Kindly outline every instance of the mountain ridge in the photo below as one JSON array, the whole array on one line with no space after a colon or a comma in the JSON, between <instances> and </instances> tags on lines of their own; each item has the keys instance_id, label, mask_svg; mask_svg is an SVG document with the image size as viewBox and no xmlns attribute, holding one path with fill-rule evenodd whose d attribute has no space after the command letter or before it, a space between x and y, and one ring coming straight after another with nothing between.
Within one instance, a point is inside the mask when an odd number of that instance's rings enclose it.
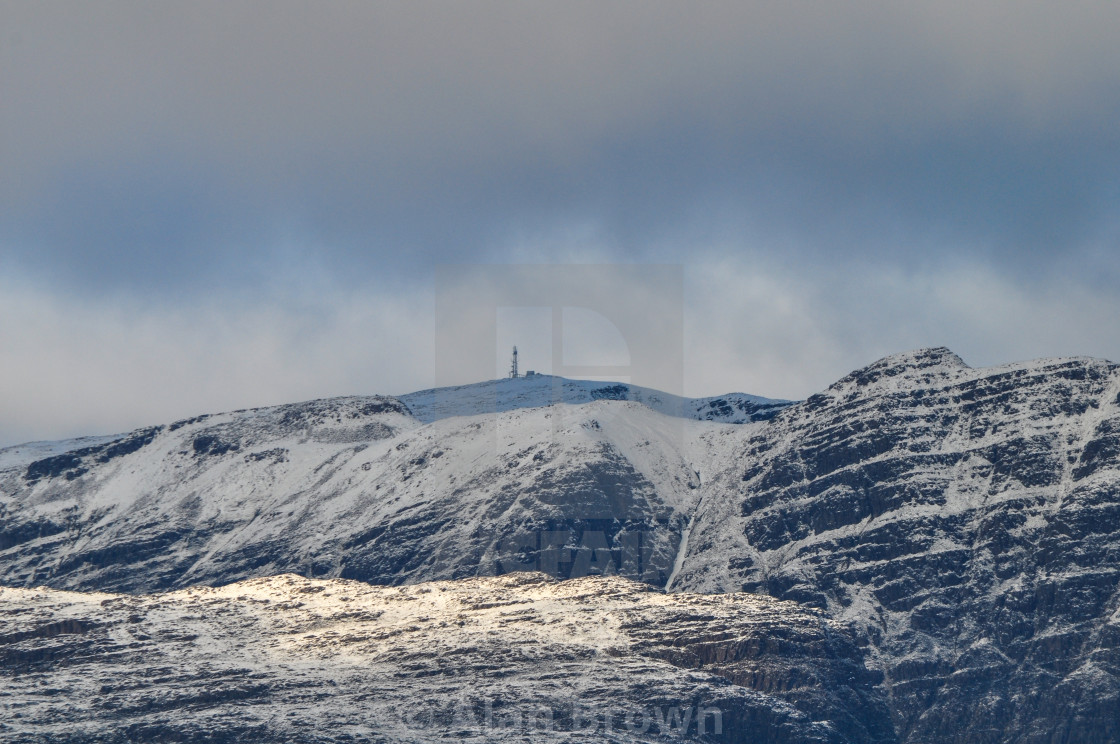
<instances>
[{"instance_id":1,"label":"mountain ridge","mask_svg":"<svg viewBox=\"0 0 1120 744\"><path fill-rule=\"evenodd\" d=\"M425 389L401 395L354 395L312 399L293 403L239 409L225 412L200 414L163 425L169 428L177 428L187 423L217 416L262 412L294 406L312 406L334 401L361 400L397 400L423 424L454 416L470 416L564 403L574 405L605 399L636 401L666 415L702 420L738 423L766 419L778 410L796 402L736 392L722 395L689 398L621 382L578 380L542 374L515 379L503 378L462 385ZM123 433L108 435L89 435L63 440L39 440L0 448L0 470L28 465L33 462L76 450L121 440L161 425L151 425Z\"/></svg>"},{"instance_id":2,"label":"mountain ridge","mask_svg":"<svg viewBox=\"0 0 1120 744\"><path fill-rule=\"evenodd\" d=\"M977 369L933 362L935 355L883 361L856 372L800 406L790 407L745 439L741 461L714 477L724 498L705 501L696 517L675 586L691 591L751 590L820 607L849 623L869 639L871 655L884 670L900 734L909 741L1053 741L1114 741L1120 734L1120 665L1120 560L1120 367L1108 361L1081 358L1059 358Z\"/></svg>"}]
</instances>

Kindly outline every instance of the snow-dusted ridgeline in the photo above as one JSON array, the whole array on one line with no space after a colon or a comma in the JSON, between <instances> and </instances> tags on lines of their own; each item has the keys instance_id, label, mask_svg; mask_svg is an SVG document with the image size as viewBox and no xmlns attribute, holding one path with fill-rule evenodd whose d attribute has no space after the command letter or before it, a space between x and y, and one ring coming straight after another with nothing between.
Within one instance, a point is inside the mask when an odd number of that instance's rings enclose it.
<instances>
[{"instance_id":1,"label":"snow-dusted ridgeline","mask_svg":"<svg viewBox=\"0 0 1120 744\"><path fill-rule=\"evenodd\" d=\"M286 572L393 584L536 569L561 577L614 572L663 587L675 562L680 534L699 498L699 475L712 451L705 441L737 426L663 415L645 402L625 401L626 386L573 384L571 389L601 391L591 403L539 406L551 378L491 382L453 392L464 397L456 416L437 416L424 406L437 395L405 396L432 422L424 424L400 398L343 398L200 417L139 431L111 442L88 445L0 471L0 582L13 585L139 592L225 582ZM493 388L517 393L518 408L506 399L497 413L479 413ZM767 416L785 404L772 403L761 414Z\"/></svg>"},{"instance_id":2,"label":"snow-dusted ridgeline","mask_svg":"<svg viewBox=\"0 0 1120 744\"><path fill-rule=\"evenodd\" d=\"M740 393L701 398L689 398L631 384L569 379L550 375L536 375L514 379L502 379L462 386L431 389L404 395L399 398L419 420L426 423L454 416L466 416L545 406L561 403L575 405L601 400L626 400L636 402L667 416L726 423L743 423L768 419L794 401L767 398Z\"/></svg>"}]
</instances>

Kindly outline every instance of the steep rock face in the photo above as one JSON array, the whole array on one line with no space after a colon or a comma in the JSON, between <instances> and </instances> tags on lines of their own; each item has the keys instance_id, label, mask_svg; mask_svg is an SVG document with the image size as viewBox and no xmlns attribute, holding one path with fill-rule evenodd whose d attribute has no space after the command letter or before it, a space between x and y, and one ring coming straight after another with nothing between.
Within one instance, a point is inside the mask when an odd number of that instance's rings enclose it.
<instances>
[{"instance_id":1,"label":"steep rock face","mask_svg":"<svg viewBox=\"0 0 1120 744\"><path fill-rule=\"evenodd\" d=\"M698 480L691 453L696 436L718 425L663 416L638 403L612 400L419 422L399 400L390 398L346 398L189 419L0 470L0 582L9 585L143 592L293 572L311 576L336 576L392 584L539 569L558 577L616 573L661 586L668 580L682 530L698 497Z\"/></svg>"},{"instance_id":2,"label":"steep rock face","mask_svg":"<svg viewBox=\"0 0 1120 744\"><path fill-rule=\"evenodd\" d=\"M666 595L621 578L586 578L557 583L540 574L524 574L389 588L338 580L311 580L290 575L157 595L80 594L43 589L0 589L0 735L6 742L201 741L244 742L441 741L652 741L874 743L895 741L886 707L858 650L844 630L818 612L766 597L738 594L718 596Z\"/></svg>"},{"instance_id":3,"label":"steep rock face","mask_svg":"<svg viewBox=\"0 0 1120 744\"><path fill-rule=\"evenodd\" d=\"M822 393L780 413L769 426L742 434L739 462L713 478L693 524L675 588L696 591L757 591L827 609L871 640L871 653L883 669L898 731L911 742L983 742L1120 741L1120 373L1116 365L1097 360L1061 359L973 370L945 348L892 356L846 377Z\"/></svg>"}]
</instances>

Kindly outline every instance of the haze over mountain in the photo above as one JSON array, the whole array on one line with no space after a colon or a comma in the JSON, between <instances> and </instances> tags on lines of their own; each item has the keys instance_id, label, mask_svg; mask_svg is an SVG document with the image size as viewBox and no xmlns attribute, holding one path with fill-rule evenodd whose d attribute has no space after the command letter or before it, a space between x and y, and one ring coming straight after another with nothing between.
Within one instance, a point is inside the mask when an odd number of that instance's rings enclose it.
<instances>
[{"instance_id":1,"label":"haze over mountain","mask_svg":"<svg viewBox=\"0 0 1120 744\"><path fill-rule=\"evenodd\" d=\"M360 391L399 394L444 383L433 371L434 269L450 266L680 265L682 271L686 394L697 397L738 390L802 399L871 359L938 339L977 364L1081 353L1120 359L1120 216L1116 174L1120 172L1120 5L1111 2L821 3L706 0L701 7L662 0L528 4L484 0L432 10L413 3L224 2L109 0L93 4L0 0L0 393L0 445L131 429L201 413L277 404Z\"/></svg>"}]
</instances>

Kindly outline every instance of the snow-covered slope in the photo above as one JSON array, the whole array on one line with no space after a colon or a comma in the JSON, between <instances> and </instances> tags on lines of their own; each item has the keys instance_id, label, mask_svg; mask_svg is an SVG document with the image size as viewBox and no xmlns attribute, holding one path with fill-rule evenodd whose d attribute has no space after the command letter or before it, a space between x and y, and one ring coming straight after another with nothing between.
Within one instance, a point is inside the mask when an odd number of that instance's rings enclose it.
<instances>
[{"instance_id":1,"label":"snow-covered slope","mask_svg":"<svg viewBox=\"0 0 1120 744\"><path fill-rule=\"evenodd\" d=\"M627 400L640 403L664 415L703 421L738 423L766 420L794 402L739 393L701 398L685 398L642 387L622 383L575 380L547 375L536 375L515 379L501 379L460 386L419 391L395 398L404 405L405 411L424 424L446 418L507 412L521 409L548 406L558 403L573 405L603 400ZM125 438L129 435L89 436L66 440L33 442L0 449L0 471L19 467L76 450L90 449Z\"/></svg>"},{"instance_id":2,"label":"snow-covered slope","mask_svg":"<svg viewBox=\"0 0 1120 744\"><path fill-rule=\"evenodd\" d=\"M290 571L312 576L337 576L391 584L538 569L560 577L616 572L663 587L674 565L679 538L700 496L700 479L708 454L698 443L706 432L736 427L665 416L638 402L609 400L446 418L422 425L397 398L344 398L197 418L139 431L114 442L72 451L0 473L0 581L12 585L144 591L217 583Z\"/></svg>"},{"instance_id":3,"label":"snow-covered slope","mask_svg":"<svg viewBox=\"0 0 1120 744\"><path fill-rule=\"evenodd\" d=\"M462 386L440 388L412 393L399 398L418 419L426 423L449 417L505 412L517 409L546 406L559 403L582 404L600 400L625 400L637 402L665 415L690 419L734 423L765 420L794 402L739 393L703 398L686 398L647 388L623 383L576 380L547 375L534 375L513 379L502 379Z\"/></svg>"},{"instance_id":4,"label":"snow-covered slope","mask_svg":"<svg viewBox=\"0 0 1120 744\"><path fill-rule=\"evenodd\" d=\"M756 591L828 609L870 639L873 656L883 668L899 733L912 742L1120 741L1120 366L1092 359L1054 359L973 370L945 348L892 356L846 377L822 393L781 413L768 426L739 434L738 461L707 483L713 494L698 509L674 587L695 591Z\"/></svg>"},{"instance_id":5,"label":"snow-covered slope","mask_svg":"<svg viewBox=\"0 0 1120 744\"><path fill-rule=\"evenodd\" d=\"M387 588L340 580L311 580L290 575L149 596L71 593L42 589L0 589L0 736L5 742L180 741L263 742L655 742L659 741L869 743L894 741L886 707L858 650L843 629L820 614L793 604L751 595L667 595L619 578L587 578L555 583L538 573Z\"/></svg>"},{"instance_id":6,"label":"snow-covered slope","mask_svg":"<svg viewBox=\"0 0 1120 744\"><path fill-rule=\"evenodd\" d=\"M110 435L108 436L86 436L68 440L32 442L0 449L0 470L21 467L25 467L33 462L76 450L97 447L125 437L125 435Z\"/></svg>"}]
</instances>

